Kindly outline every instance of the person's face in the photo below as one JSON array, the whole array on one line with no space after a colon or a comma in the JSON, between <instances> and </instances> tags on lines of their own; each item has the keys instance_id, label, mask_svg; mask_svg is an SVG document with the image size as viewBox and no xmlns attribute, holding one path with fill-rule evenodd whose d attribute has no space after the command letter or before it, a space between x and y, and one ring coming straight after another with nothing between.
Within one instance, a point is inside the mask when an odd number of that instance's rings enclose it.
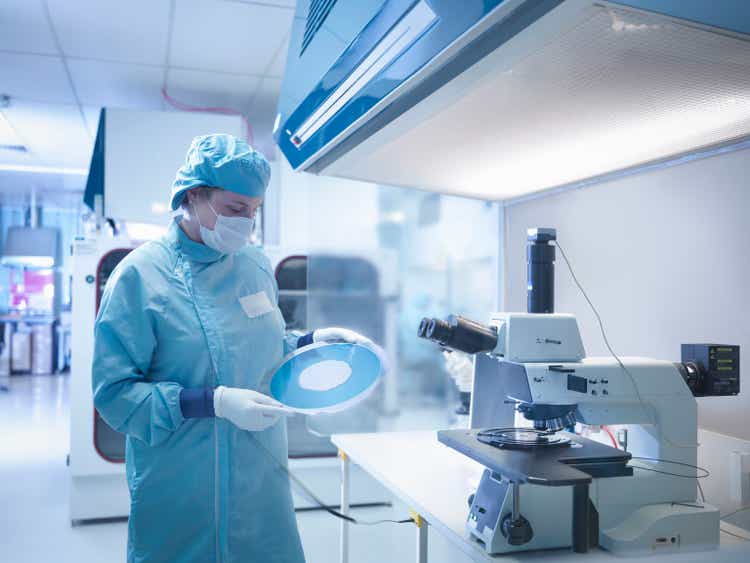
<instances>
[{"instance_id":1,"label":"person's face","mask_svg":"<svg viewBox=\"0 0 750 563\"><path fill-rule=\"evenodd\" d=\"M238 217L253 218L256 214L258 209L263 202L263 198L245 196L226 190L210 190L208 196L199 197L195 194L189 193L195 212L199 214L200 223L205 227L213 230L217 219L217 215L221 215L229 217ZM216 214L215 216L208 204L209 202Z\"/></svg>"}]
</instances>

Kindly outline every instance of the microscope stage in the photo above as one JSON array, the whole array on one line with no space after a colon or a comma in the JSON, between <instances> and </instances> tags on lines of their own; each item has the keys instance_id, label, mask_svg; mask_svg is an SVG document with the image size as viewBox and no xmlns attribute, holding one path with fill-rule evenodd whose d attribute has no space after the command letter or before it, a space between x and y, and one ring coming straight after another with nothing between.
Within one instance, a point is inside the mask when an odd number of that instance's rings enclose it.
<instances>
[{"instance_id":1,"label":"microscope stage","mask_svg":"<svg viewBox=\"0 0 750 563\"><path fill-rule=\"evenodd\" d=\"M515 482L549 486L563 486L590 483L593 478L633 476L633 469L627 466L632 454L567 432L545 435L531 429L521 428L515 429L497 429L447 430L438 432L438 441L477 461L495 473Z\"/></svg>"}]
</instances>

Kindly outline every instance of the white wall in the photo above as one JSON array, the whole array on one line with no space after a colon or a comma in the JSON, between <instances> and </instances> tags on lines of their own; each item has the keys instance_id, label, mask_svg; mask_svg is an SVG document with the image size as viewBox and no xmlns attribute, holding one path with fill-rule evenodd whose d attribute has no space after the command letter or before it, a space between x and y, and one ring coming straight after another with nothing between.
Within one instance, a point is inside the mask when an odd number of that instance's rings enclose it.
<instances>
[{"instance_id":1,"label":"white wall","mask_svg":"<svg viewBox=\"0 0 750 563\"><path fill-rule=\"evenodd\" d=\"M611 342L618 354L646 356L679 361L681 343L703 342L741 345L741 368L746 382L750 339L750 150L742 150L507 206L505 210L505 309L526 311L526 229L535 226L557 227L558 237L573 264L577 276L600 311ZM701 432L700 462L714 472L705 484L707 497L726 511L736 506L728 487L728 463L730 450L750 451L750 394L746 383L739 397L699 398L699 426L712 432ZM592 313L574 285L558 252L556 267L556 311L577 314L588 356L607 354Z\"/></svg>"}]
</instances>

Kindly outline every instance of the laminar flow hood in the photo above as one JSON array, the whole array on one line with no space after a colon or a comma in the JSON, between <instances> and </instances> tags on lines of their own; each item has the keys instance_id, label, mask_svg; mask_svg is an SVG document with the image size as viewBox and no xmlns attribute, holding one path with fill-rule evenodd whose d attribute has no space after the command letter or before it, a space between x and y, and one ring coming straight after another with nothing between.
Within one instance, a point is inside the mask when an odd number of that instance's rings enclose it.
<instances>
[{"instance_id":1,"label":"laminar flow hood","mask_svg":"<svg viewBox=\"0 0 750 563\"><path fill-rule=\"evenodd\" d=\"M300 0L295 18L275 129L278 146L296 170L495 200L511 198L731 143L750 137L750 2L735 0L631 0L615 2L584 0L359 0Z\"/></svg>"}]
</instances>

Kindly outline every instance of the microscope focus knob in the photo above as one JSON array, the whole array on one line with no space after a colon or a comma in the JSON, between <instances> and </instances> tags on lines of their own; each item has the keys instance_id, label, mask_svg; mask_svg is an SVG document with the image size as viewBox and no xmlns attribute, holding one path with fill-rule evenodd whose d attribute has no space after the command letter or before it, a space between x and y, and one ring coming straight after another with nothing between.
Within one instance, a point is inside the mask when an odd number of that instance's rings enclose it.
<instances>
[{"instance_id":1,"label":"microscope focus knob","mask_svg":"<svg viewBox=\"0 0 750 563\"><path fill-rule=\"evenodd\" d=\"M506 537L508 544L516 546L522 545L528 543L533 537L533 530L529 522L525 517L521 516L514 520L512 514L508 514L503 520L501 524L502 533Z\"/></svg>"}]
</instances>

